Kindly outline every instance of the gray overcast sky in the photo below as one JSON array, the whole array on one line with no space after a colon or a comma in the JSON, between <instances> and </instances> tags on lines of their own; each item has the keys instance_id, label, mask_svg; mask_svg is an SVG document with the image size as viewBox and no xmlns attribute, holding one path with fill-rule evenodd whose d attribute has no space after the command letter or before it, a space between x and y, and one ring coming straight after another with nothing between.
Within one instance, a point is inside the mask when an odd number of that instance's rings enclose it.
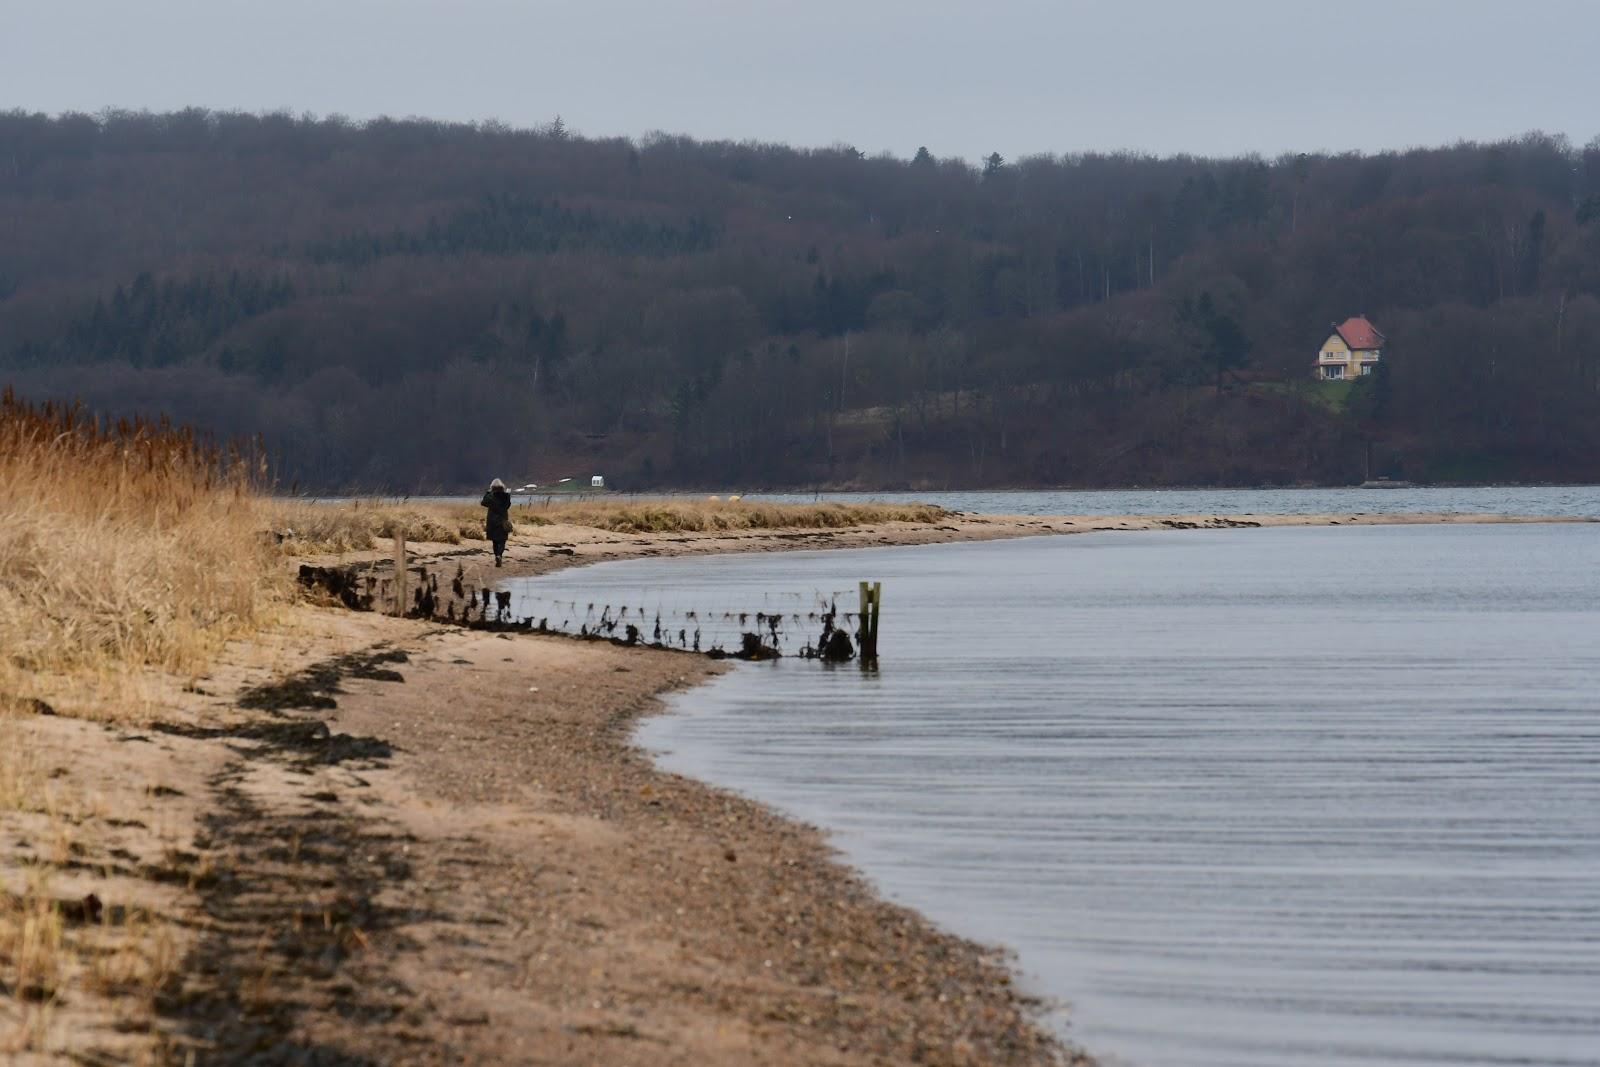
<instances>
[{"instance_id":1,"label":"gray overcast sky","mask_svg":"<svg viewBox=\"0 0 1600 1067\"><path fill-rule=\"evenodd\" d=\"M589 135L639 135L652 130L818 146L839 142L905 156L924 143L937 155L1025 154L1119 148L1212 154L1382 148L1502 137L1538 128L1584 142L1600 131L1600 0L989 0L985 4L943 0L585 0L563 3L507 0L0 0L0 109L97 111L108 106L165 110L186 106L500 121L535 126L560 113L571 128Z\"/></svg>"}]
</instances>

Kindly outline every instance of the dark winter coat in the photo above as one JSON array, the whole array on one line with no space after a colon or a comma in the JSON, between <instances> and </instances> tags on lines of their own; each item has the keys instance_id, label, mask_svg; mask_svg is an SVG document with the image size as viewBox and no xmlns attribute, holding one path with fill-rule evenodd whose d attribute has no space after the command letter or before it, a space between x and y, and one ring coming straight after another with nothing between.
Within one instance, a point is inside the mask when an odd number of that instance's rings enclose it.
<instances>
[{"instance_id":1,"label":"dark winter coat","mask_svg":"<svg viewBox=\"0 0 1600 1067\"><path fill-rule=\"evenodd\" d=\"M502 541L508 537L513 530L509 512L513 501L509 492L503 489L492 489L484 494L480 505L487 509L486 524L486 532L491 541Z\"/></svg>"}]
</instances>

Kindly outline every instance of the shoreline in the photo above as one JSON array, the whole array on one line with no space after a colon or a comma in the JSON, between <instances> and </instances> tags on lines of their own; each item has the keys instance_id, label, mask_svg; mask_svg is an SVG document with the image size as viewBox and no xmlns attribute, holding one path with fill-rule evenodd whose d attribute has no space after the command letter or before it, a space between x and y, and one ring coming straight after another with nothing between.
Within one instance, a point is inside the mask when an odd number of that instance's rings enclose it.
<instances>
[{"instance_id":1,"label":"shoreline","mask_svg":"<svg viewBox=\"0 0 1600 1067\"><path fill-rule=\"evenodd\" d=\"M701 657L548 636L495 634L309 605L296 609L292 633L237 649L199 680L170 680L139 722L97 723L49 712L19 720L31 747L56 764L60 787L99 791L103 808L77 821L73 867L51 885L64 908L93 894L112 915L135 903L168 921L181 963L145 1019L81 997L56 1005L42 1064L67 1057L227 1064L270 1048L278 1063L773 1063L1090 1064L1037 1022L1042 1005L1014 989L1004 953L958 937L876 894L816 830L736 794L659 769L633 739L637 722L662 710L661 695L712 678L724 668Z\"/></svg>"},{"instance_id":2,"label":"shoreline","mask_svg":"<svg viewBox=\"0 0 1600 1067\"><path fill-rule=\"evenodd\" d=\"M1062 485L1008 485L989 487L860 487L840 486L762 487L739 490L738 496L755 501L770 496L798 497L813 496L824 498L841 495L898 496L973 494L1054 494L1204 492L1228 493L1366 491L1391 488L1408 490L1559 489L1600 488L1600 481L1469 482L1415 482L1377 479L1364 483L1269 485L1227 485L1205 484L1072 486ZM450 500L471 501L481 493L481 488L464 488L456 491L418 492L344 492L321 494L279 493L282 500L317 503L371 500L405 503ZM726 499L731 491L724 486L696 488L661 487L633 490L568 490L552 493L512 494L562 499L583 497L622 500L639 500L679 498L704 499L714 494Z\"/></svg>"},{"instance_id":3,"label":"shoreline","mask_svg":"<svg viewBox=\"0 0 1600 1067\"><path fill-rule=\"evenodd\" d=\"M956 513L937 523L890 522L833 529L791 529L653 533L617 532L567 524L533 525L521 520L507 547L505 568L493 568L484 541L464 544L418 541L407 543L412 564L461 563L465 580L481 586L503 578L536 576L591 563L718 553L842 549L918 545L1099 532L1187 529L1226 529L1246 527L1573 523L1596 522L1600 519L1571 516L1529 516L1488 513L1408 513L1233 514L1204 512L1155 515L1005 515ZM387 546L351 552L290 556L293 565L369 567L381 575L393 556Z\"/></svg>"},{"instance_id":4,"label":"shoreline","mask_svg":"<svg viewBox=\"0 0 1600 1067\"><path fill-rule=\"evenodd\" d=\"M1091 1064L1044 1024L1045 1005L1016 990L1004 953L948 933L921 915L881 899L816 830L742 796L659 769L633 739L638 721L662 709L661 695L717 675L724 668L699 656L552 636L499 634L300 603L278 631L236 646L205 676L148 678L148 705L133 718L108 723L43 712L16 721L61 784L102 798L77 824L73 866L55 880L58 898L146 908L170 921L180 964L139 1029L92 999L54 1006L58 1052L113 1054L149 1042L158 1060L219 1062L266 1044L330 1062L483 1062ZM719 552L874 547L1112 530L1542 520L1485 516L963 517L928 526L898 523L844 530L631 535L577 527L523 527L498 571L483 545L415 544L418 564L458 566L477 583L611 560ZM315 560L383 566L377 550Z\"/></svg>"}]
</instances>

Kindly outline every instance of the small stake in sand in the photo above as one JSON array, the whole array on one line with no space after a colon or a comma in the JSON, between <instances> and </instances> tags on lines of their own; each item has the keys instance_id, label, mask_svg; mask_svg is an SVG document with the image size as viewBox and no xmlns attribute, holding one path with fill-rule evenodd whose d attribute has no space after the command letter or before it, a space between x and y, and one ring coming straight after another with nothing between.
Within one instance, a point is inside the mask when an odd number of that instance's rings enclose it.
<instances>
[{"instance_id":1,"label":"small stake in sand","mask_svg":"<svg viewBox=\"0 0 1600 1067\"><path fill-rule=\"evenodd\" d=\"M397 532L394 537L395 595L395 616L405 617L406 612L406 596L407 572L405 535Z\"/></svg>"},{"instance_id":2,"label":"small stake in sand","mask_svg":"<svg viewBox=\"0 0 1600 1067\"><path fill-rule=\"evenodd\" d=\"M881 604L881 582L868 583L862 580L859 584L860 600L858 640L860 658L863 663L876 661L879 618L879 612Z\"/></svg>"}]
</instances>

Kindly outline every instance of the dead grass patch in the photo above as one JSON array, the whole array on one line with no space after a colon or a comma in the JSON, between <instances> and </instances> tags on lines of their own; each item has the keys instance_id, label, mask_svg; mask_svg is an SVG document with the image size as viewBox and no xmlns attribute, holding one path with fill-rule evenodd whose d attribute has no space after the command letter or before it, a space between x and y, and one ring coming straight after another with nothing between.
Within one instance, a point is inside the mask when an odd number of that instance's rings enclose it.
<instances>
[{"instance_id":1,"label":"dead grass patch","mask_svg":"<svg viewBox=\"0 0 1600 1067\"><path fill-rule=\"evenodd\" d=\"M39 1004L51 1001L57 994L63 968L64 923L50 892L48 877L41 872L32 872L25 890L17 895L7 894L0 898L0 985L8 996L23 1003Z\"/></svg>"},{"instance_id":2,"label":"dead grass patch","mask_svg":"<svg viewBox=\"0 0 1600 1067\"><path fill-rule=\"evenodd\" d=\"M119 904L116 884L94 879L95 893L85 895L82 874L62 880L62 873L102 854L93 846L99 813L96 806L53 774L23 722L9 714L0 718L0 831L12 846L0 858L0 1053L67 1057L85 1036L77 1030L91 1005L100 1005L101 1022L128 1029L117 1041L124 1047L153 1047L157 998L175 985L181 970L182 955L177 926L159 911Z\"/></svg>"},{"instance_id":3,"label":"dead grass patch","mask_svg":"<svg viewBox=\"0 0 1600 1067\"><path fill-rule=\"evenodd\" d=\"M15 714L0 707L0 812L32 810L45 796L47 783L35 750L22 737L16 722Z\"/></svg>"},{"instance_id":4,"label":"dead grass patch","mask_svg":"<svg viewBox=\"0 0 1600 1067\"><path fill-rule=\"evenodd\" d=\"M12 714L0 718L0 816L17 812L26 815L25 826L42 828L42 832L22 838L33 848L15 851L12 862L0 863L0 982L0 1051L14 1053L37 1049L50 1029L53 1005L64 969L64 925L53 899L48 869L38 863L47 857L28 855L49 849L47 862L55 863L70 854L72 832L58 813L44 814L56 807L55 792L34 751L22 735ZM6 826L8 833L21 827Z\"/></svg>"}]
</instances>

